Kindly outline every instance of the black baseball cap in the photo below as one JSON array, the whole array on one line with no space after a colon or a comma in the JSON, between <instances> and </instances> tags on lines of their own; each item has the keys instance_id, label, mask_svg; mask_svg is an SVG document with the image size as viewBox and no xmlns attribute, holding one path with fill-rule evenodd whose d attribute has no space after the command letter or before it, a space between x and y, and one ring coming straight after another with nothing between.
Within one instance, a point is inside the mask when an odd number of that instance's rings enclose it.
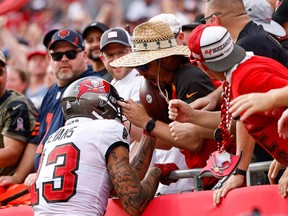
<instances>
[{"instance_id":1,"label":"black baseball cap","mask_svg":"<svg viewBox=\"0 0 288 216\"><path fill-rule=\"evenodd\" d=\"M190 23L188 24L182 25L182 31L186 31L187 29L187 31L191 30L191 31L195 29L195 28L201 24L202 23L196 22L192 22L194 23Z\"/></svg>"},{"instance_id":2,"label":"black baseball cap","mask_svg":"<svg viewBox=\"0 0 288 216\"><path fill-rule=\"evenodd\" d=\"M98 29L102 31L103 32L104 32L109 29L109 27L103 23L99 22L94 22L90 23L88 26L87 25L83 31L82 36L84 40L87 36L89 31L93 29Z\"/></svg>"},{"instance_id":3,"label":"black baseball cap","mask_svg":"<svg viewBox=\"0 0 288 216\"><path fill-rule=\"evenodd\" d=\"M45 34L45 35L43 39L43 44L47 49L49 45L49 44L54 33L60 29L53 29L49 31Z\"/></svg>"},{"instance_id":4,"label":"black baseball cap","mask_svg":"<svg viewBox=\"0 0 288 216\"><path fill-rule=\"evenodd\" d=\"M288 0L278 0L276 6L274 13L272 15L272 20L273 20L280 24L281 25L287 21L288 21Z\"/></svg>"},{"instance_id":5,"label":"black baseball cap","mask_svg":"<svg viewBox=\"0 0 288 216\"><path fill-rule=\"evenodd\" d=\"M118 43L124 45L128 47L131 47L131 37L128 32L124 29L119 27L114 27L116 28L112 28L104 32L101 37L100 44L100 52L102 52L103 48L107 45L111 43Z\"/></svg>"},{"instance_id":6,"label":"black baseball cap","mask_svg":"<svg viewBox=\"0 0 288 216\"><path fill-rule=\"evenodd\" d=\"M49 47L49 50L53 49L53 46L54 48L56 42L60 41L64 41L68 42L76 47L81 49L83 50L85 49L83 40L81 35L77 32L71 29L65 28L67 29L61 29L57 31L53 34L51 39L51 43Z\"/></svg>"}]
</instances>

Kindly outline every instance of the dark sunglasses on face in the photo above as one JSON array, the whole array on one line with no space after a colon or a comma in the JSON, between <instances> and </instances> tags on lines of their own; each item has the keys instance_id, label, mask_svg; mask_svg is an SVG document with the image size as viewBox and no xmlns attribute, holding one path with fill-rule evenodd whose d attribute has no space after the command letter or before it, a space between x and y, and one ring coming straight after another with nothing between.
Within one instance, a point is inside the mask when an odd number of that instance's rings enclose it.
<instances>
[{"instance_id":1,"label":"dark sunglasses on face","mask_svg":"<svg viewBox=\"0 0 288 216\"><path fill-rule=\"evenodd\" d=\"M83 51L81 50L69 50L65 52L56 52L50 53L51 56L54 61L61 61L61 60L63 57L64 54L69 60L77 59L76 58L79 52Z\"/></svg>"},{"instance_id":2,"label":"dark sunglasses on face","mask_svg":"<svg viewBox=\"0 0 288 216\"><path fill-rule=\"evenodd\" d=\"M140 72L145 72L146 73L149 69L148 64L143 65L137 66L136 65L135 69Z\"/></svg>"}]
</instances>

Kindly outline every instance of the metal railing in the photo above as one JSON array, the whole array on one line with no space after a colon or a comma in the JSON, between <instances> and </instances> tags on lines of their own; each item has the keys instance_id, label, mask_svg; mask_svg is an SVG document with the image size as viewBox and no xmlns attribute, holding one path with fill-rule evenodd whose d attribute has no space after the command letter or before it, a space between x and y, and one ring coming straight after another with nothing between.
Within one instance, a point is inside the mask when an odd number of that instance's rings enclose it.
<instances>
[{"instance_id":1,"label":"metal railing","mask_svg":"<svg viewBox=\"0 0 288 216\"><path fill-rule=\"evenodd\" d=\"M202 178L199 178L200 173L202 169L203 168L194 168L196 169L178 170L172 171L170 175L169 176L170 179L176 179L191 178L195 178L197 182L197 189L195 190L203 190L203 182ZM251 181L251 176L255 173L261 171L268 171L270 165L272 161L266 161L264 162L255 162L250 164L246 175L246 185L249 186L253 185L253 183ZM212 173L208 172L207 172L203 174L202 177L213 177Z\"/></svg>"}]
</instances>

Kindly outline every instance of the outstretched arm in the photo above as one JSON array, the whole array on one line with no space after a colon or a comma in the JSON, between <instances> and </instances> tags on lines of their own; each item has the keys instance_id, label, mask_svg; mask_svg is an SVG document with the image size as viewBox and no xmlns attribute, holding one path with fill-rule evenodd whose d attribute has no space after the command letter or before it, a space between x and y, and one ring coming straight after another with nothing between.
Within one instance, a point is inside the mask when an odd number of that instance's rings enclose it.
<instances>
[{"instance_id":1,"label":"outstretched arm","mask_svg":"<svg viewBox=\"0 0 288 216\"><path fill-rule=\"evenodd\" d=\"M252 93L239 96L231 101L231 107L229 110L232 114L233 117L237 117L241 115L240 121L241 119L242 121L246 119L253 114L257 112L262 112L271 110L278 107L283 107L288 106L288 86L281 88L277 89L273 89L265 93Z\"/></svg>"},{"instance_id":2,"label":"outstretched arm","mask_svg":"<svg viewBox=\"0 0 288 216\"><path fill-rule=\"evenodd\" d=\"M220 111L209 111L197 110L193 109L190 105L185 102L178 99L174 99L169 101L169 109L168 114L169 112L169 118L172 120L180 122L186 122L194 124L200 126L208 128L213 129L217 128L221 120L220 115Z\"/></svg>"}]
</instances>

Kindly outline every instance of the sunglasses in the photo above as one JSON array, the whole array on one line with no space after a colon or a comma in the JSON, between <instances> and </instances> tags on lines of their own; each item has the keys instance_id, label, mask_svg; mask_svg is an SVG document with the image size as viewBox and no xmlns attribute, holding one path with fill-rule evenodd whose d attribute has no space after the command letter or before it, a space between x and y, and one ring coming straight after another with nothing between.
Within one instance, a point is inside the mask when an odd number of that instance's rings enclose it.
<instances>
[{"instance_id":1,"label":"sunglasses","mask_svg":"<svg viewBox=\"0 0 288 216\"><path fill-rule=\"evenodd\" d=\"M149 69L148 64L143 65L137 66L136 65L135 69L140 72L145 72L146 73Z\"/></svg>"},{"instance_id":2,"label":"sunglasses","mask_svg":"<svg viewBox=\"0 0 288 216\"><path fill-rule=\"evenodd\" d=\"M203 24L205 24L209 19L213 18L214 14L215 16L219 16L222 15L222 12L217 12L209 16L203 18L199 21Z\"/></svg>"},{"instance_id":3,"label":"sunglasses","mask_svg":"<svg viewBox=\"0 0 288 216\"><path fill-rule=\"evenodd\" d=\"M63 57L64 54L69 60L77 59L76 58L79 52L82 52L82 50L69 50L65 52L54 52L49 54L51 55L53 60L56 61L61 61L61 60Z\"/></svg>"}]
</instances>

